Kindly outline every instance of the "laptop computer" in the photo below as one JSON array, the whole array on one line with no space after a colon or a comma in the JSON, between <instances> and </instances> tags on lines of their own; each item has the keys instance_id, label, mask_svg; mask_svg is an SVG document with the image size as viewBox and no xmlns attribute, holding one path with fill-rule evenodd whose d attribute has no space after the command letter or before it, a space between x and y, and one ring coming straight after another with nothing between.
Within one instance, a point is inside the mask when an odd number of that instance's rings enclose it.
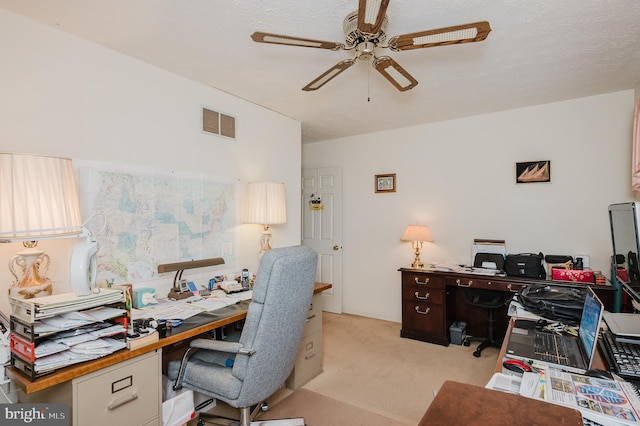
<instances>
[{"instance_id":1,"label":"laptop computer","mask_svg":"<svg viewBox=\"0 0 640 426\"><path fill-rule=\"evenodd\" d=\"M603 318L608 327L610 332L614 334L616 338L620 337L630 339L635 339L635 343L640 343L640 315L633 313L618 313L604 312Z\"/></svg>"},{"instance_id":2,"label":"laptop computer","mask_svg":"<svg viewBox=\"0 0 640 426\"><path fill-rule=\"evenodd\" d=\"M536 328L537 320L516 319L510 334L505 354L506 358L517 359L528 363L560 369L572 373L583 374L590 369L596 349L599 330L603 315L604 307L591 288L587 287L588 289L577 336L565 335L560 335L543 331Z\"/></svg>"}]
</instances>

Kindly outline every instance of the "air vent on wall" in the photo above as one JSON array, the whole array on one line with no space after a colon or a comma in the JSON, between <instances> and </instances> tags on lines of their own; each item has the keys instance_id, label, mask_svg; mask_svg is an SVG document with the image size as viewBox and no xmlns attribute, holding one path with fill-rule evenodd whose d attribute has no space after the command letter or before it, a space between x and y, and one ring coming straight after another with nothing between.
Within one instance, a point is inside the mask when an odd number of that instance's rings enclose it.
<instances>
[{"instance_id":1,"label":"air vent on wall","mask_svg":"<svg viewBox=\"0 0 640 426\"><path fill-rule=\"evenodd\" d=\"M230 138L235 140L235 117L234 117L205 108L203 108L202 122L203 124L203 131Z\"/></svg>"}]
</instances>

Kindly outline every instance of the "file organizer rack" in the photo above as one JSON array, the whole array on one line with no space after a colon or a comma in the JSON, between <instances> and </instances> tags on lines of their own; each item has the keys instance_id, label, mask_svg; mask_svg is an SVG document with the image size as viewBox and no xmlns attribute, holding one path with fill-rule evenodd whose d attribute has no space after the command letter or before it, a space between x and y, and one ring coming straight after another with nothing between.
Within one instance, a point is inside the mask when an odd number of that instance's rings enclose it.
<instances>
[{"instance_id":1,"label":"file organizer rack","mask_svg":"<svg viewBox=\"0 0 640 426\"><path fill-rule=\"evenodd\" d=\"M11 315L27 322L32 323L40 319L52 317L60 314L87 309L114 303L125 301L123 291L118 289L101 289L99 293L92 294L85 296L77 296L73 293L67 293L29 299L20 299L10 298L11 311Z\"/></svg>"},{"instance_id":2,"label":"file organizer rack","mask_svg":"<svg viewBox=\"0 0 640 426\"><path fill-rule=\"evenodd\" d=\"M123 325L125 330L109 337L119 340L126 341L126 333L128 318L126 311L125 296L123 290L101 289L100 293L79 297L71 293L32 299L10 299L11 310L10 325L10 336L11 364L18 371L32 381L38 378L56 371L64 366L36 371L36 349L40 343L52 340L59 335L74 330L80 330L85 327L104 322ZM55 331L38 332L38 329L44 319L71 312L84 311L103 306L118 308L122 311L102 321L100 320L81 326L63 327ZM69 365L77 362L70 362Z\"/></svg>"}]
</instances>

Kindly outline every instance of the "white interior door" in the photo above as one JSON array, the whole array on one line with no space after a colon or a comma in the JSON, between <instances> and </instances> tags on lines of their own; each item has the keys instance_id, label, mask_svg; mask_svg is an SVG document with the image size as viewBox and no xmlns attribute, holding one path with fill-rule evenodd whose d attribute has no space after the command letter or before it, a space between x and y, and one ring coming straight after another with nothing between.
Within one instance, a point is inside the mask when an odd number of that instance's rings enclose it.
<instances>
[{"instance_id":1,"label":"white interior door","mask_svg":"<svg viewBox=\"0 0 640 426\"><path fill-rule=\"evenodd\" d=\"M333 284L331 288L323 293L323 310L334 313L342 313L342 221L341 217L342 205L342 170L338 168L318 168L302 170L302 244L311 247L319 253L319 259L317 277L317 281Z\"/></svg>"}]
</instances>

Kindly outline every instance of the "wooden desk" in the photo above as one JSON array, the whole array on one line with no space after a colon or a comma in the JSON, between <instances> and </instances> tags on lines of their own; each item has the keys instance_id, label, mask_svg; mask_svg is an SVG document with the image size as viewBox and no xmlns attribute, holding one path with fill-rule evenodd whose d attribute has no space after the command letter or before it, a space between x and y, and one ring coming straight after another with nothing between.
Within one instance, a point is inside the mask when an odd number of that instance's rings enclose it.
<instances>
[{"instance_id":1,"label":"wooden desk","mask_svg":"<svg viewBox=\"0 0 640 426\"><path fill-rule=\"evenodd\" d=\"M445 381L435 398L425 413L418 426L451 425L497 425L501 424L526 426L533 425L566 425L577 426L583 424L581 413L574 409L552 404L538 400L467 384L450 381Z\"/></svg>"},{"instance_id":2,"label":"wooden desk","mask_svg":"<svg viewBox=\"0 0 640 426\"><path fill-rule=\"evenodd\" d=\"M486 337L488 328L488 315L486 310L470 305L464 301L463 292L465 288L476 288L515 293L523 287L536 283L571 287L587 285L545 280L514 277L488 276L447 272L437 272L405 268L401 268L402 282L402 323L401 336L443 345L450 345L449 326L455 321L462 321L467 324L466 333L471 336ZM617 291L614 286L592 285L593 289L608 310L612 310L614 297ZM507 306L496 312L495 336L498 340L504 334L508 325Z\"/></svg>"},{"instance_id":3,"label":"wooden desk","mask_svg":"<svg viewBox=\"0 0 640 426\"><path fill-rule=\"evenodd\" d=\"M22 375L16 370L10 367L6 368L6 375L26 394L31 394L57 385L110 366L118 364L144 354L173 345L226 325L242 320L246 317L249 301L244 301L236 305L230 306L216 311L199 314L185 321L183 325L168 332L167 337L161 339L157 342L147 345L132 351L122 350L115 353L98 359L67 367L56 371L50 374L31 381ZM331 288L331 284L316 282L314 290L314 295Z\"/></svg>"}]
</instances>

